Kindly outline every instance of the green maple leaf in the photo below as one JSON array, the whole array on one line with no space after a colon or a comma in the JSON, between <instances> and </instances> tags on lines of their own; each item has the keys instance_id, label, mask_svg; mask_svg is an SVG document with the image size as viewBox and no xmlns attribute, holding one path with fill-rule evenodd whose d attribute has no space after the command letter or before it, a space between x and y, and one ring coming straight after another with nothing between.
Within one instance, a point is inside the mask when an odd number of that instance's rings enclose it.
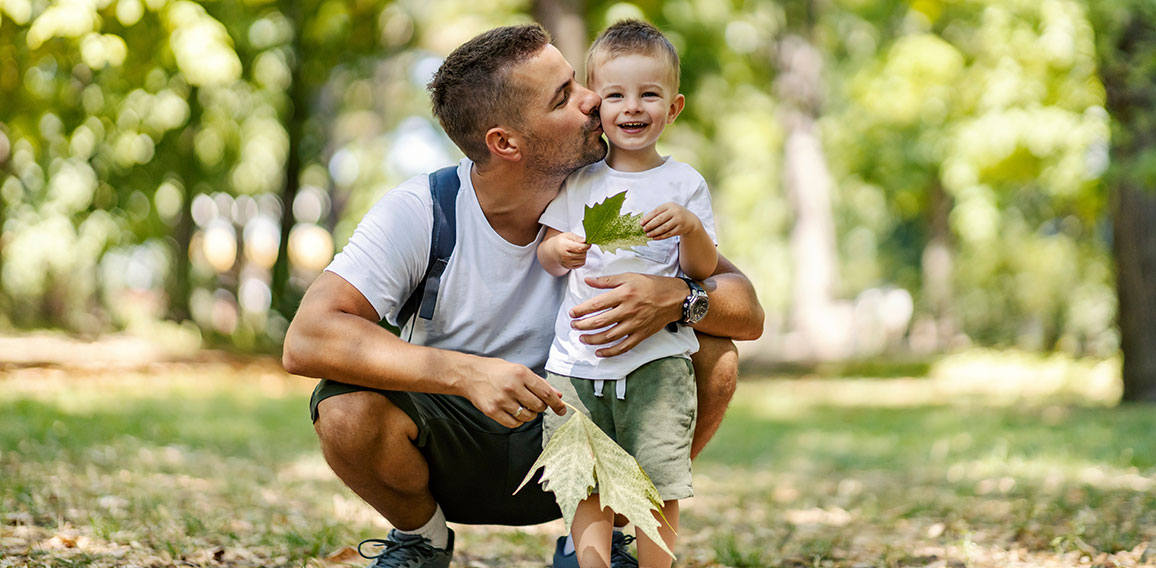
<instances>
[{"instance_id":1,"label":"green maple leaf","mask_svg":"<svg viewBox=\"0 0 1156 568\"><path fill-rule=\"evenodd\" d=\"M613 253L623 249L646 245L649 240L641 225L642 214L629 215L620 213L626 196L626 190L593 205L585 207L583 222L586 243L599 246L604 253Z\"/></svg>"},{"instance_id":2,"label":"green maple leaf","mask_svg":"<svg viewBox=\"0 0 1156 568\"><path fill-rule=\"evenodd\" d=\"M658 531L660 525L651 512L656 511L666 521L661 511L662 500L651 480L638 464L636 460L605 434L584 414L568 404L573 416L557 429L515 493L521 490L539 468L543 468L541 483L543 489L554 493L569 532L578 503L590 496L597 486L601 506L624 516L674 558Z\"/></svg>"}]
</instances>

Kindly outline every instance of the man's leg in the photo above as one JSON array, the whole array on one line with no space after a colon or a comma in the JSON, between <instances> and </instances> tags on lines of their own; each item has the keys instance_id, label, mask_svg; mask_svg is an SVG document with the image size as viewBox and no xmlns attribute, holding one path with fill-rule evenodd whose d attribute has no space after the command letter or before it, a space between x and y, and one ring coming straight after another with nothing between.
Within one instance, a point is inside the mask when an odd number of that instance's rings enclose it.
<instances>
[{"instance_id":1,"label":"man's leg","mask_svg":"<svg viewBox=\"0 0 1156 568\"><path fill-rule=\"evenodd\" d=\"M698 333L699 351L691 357L696 379L698 404L696 425L691 450L692 459L698 455L719 428L736 388L738 373L738 352L732 340Z\"/></svg>"},{"instance_id":2,"label":"man's leg","mask_svg":"<svg viewBox=\"0 0 1156 568\"><path fill-rule=\"evenodd\" d=\"M429 469L425 458L414 445L418 430L412 419L383 395L368 391L358 391L323 399L318 406L318 417L315 424L324 457L338 478L401 531L414 530L421 527L433 517L437 506L429 488Z\"/></svg>"}]
</instances>

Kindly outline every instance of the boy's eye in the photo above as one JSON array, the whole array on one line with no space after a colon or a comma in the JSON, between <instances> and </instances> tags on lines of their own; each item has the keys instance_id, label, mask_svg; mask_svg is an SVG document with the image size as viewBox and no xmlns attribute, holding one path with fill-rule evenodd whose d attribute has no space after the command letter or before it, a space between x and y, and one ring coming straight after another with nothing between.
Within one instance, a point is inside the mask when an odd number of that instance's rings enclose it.
<instances>
[{"instance_id":1,"label":"boy's eye","mask_svg":"<svg viewBox=\"0 0 1156 568\"><path fill-rule=\"evenodd\" d=\"M622 98L622 95L619 93L612 93L603 97L603 98L610 99Z\"/></svg>"},{"instance_id":2,"label":"boy's eye","mask_svg":"<svg viewBox=\"0 0 1156 568\"><path fill-rule=\"evenodd\" d=\"M657 93L653 92L646 92L642 95L645 97L657 97L661 96Z\"/></svg>"}]
</instances>

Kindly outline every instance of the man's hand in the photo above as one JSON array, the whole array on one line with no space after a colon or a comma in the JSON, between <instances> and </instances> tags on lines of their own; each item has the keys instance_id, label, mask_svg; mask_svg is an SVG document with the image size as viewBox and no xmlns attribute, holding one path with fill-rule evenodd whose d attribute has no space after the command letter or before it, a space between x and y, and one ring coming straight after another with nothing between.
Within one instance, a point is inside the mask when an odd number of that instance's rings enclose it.
<instances>
[{"instance_id":1,"label":"man's hand","mask_svg":"<svg viewBox=\"0 0 1156 568\"><path fill-rule=\"evenodd\" d=\"M506 427L513 428L530 421L538 414L551 407L557 415L565 415L566 407L561 398L561 394L546 381L524 366L495 358L471 357L472 369L465 369L465 383L462 389L462 394L487 416Z\"/></svg>"},{"instance_id":2,"label":"man's hand","mask_svg":"<svg viewBox=\"0 0 1156 568\"><path fill-rule=\"evenodd\" d=\"M687 294L687 285L679 279L633 273L626 273L610 276L586 279L586 283L593 288L609 290L571 309L572 327L584 331L597 330L611 326L597 333L581 335L583 343L594 345L615 344L595 351L597 356L608 357L626 352L648 337L661 330L669 323L681 318L681 305Z\"/></svg>"}]
</instances>

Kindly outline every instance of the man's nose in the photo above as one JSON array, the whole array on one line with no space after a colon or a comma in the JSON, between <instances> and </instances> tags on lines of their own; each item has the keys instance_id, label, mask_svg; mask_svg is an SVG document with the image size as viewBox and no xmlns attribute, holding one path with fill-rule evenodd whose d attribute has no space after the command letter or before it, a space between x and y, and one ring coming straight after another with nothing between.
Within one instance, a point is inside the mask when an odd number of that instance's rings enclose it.
<instances>
[{"instance_id":1,"label":"man's nose","mask_svg":"<svg viewBox=\"0 0 1156 568\"><path fill-rule=\"evenodd\" d=\"M580 98L580 108L584 114L589 114L595 112L599 108L601 101L600 97L593 91L581 86L577 86L580 90L576 93Z\"/></svg>"}]
</instances>

